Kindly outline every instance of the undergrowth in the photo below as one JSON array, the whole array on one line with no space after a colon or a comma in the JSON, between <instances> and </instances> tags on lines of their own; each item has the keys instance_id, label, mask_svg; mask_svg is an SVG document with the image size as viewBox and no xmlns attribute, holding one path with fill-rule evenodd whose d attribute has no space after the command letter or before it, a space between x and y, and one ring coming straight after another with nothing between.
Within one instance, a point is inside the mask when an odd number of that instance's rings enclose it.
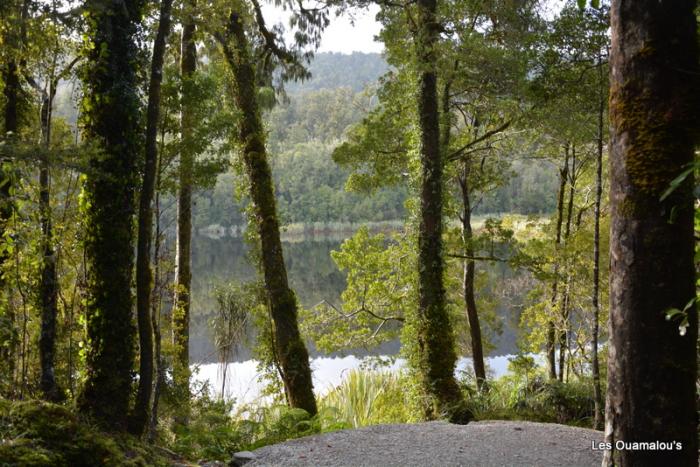
<instances>
[{"instance_id":1,"label":"undergrowth","mask_svg":"<svg viewBox=\"0 0 700 467\"><path fill-rule=\"evenodd\" d=\"M524 369L519 360L509 363L509 374L488 383L487 389L480 392L471 389L472 385L465 385L469 405L476 418L480 420L525 420L539 422L556 423L576 426L591 427L594 414L594 404L591 379L577 378L567 382L553 381L548 378L542 369L537 368L533 365Z\"/></svg>"},{"instance_id":2,"label":"undergrowth","mask_svg":"<svg viewBox=\"0 0 700 467\"><path fill-rule=\"evenodd\" d=\"M43 467L142 466L167 466L173 463L155 448L145 444L130 435L106 434L93 425L81 419L67 408L59 405L34 400L17 402L0 399L0 466Z\"/></svg>"}]
</instances>

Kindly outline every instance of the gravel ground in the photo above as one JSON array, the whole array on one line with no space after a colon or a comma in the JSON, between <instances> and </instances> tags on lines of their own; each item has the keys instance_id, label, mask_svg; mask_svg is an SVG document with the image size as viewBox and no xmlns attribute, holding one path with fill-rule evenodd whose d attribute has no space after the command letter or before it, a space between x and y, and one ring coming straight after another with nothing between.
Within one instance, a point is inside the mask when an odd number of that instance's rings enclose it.
<instances>
[{"instance_id":1,"label":"gravel ground","mask_svg":"<svg viewBox=\"0 0 700 467\"><path fill-rule=\"evenodd\" d=\"M307 437L261 448L253 452L256 459L245 466L325 466L350 467L373 466L538 466L601 466L602 452L592 450L592 441L602 441L602 433L593 430L560 425L517 421L481 421L463 426L437 422L403 425L380 425L354 430L346 430Z\"/></svg>"}]
</instances>

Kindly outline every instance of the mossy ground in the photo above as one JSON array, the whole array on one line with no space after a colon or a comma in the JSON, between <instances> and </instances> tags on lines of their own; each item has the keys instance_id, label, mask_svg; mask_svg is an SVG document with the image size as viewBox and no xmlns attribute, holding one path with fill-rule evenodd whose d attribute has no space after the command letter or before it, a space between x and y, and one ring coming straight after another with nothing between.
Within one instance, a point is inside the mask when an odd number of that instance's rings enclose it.
<instances>
[{"instance_id":1,"label":"mossy ground","mask_svg":"<svg viewBox=\"0 0 700 467\"><path fill-rule=\"evenodd\" d=\"M94 466L165 466L172 465L174 461L156 448L147 445L128 435L121 434L117 435L104 433L63 406L37 401L11 402L0 398L0 466L16 466L29 467L34 466L69 467Z\"/></svg>"}]
</instances>

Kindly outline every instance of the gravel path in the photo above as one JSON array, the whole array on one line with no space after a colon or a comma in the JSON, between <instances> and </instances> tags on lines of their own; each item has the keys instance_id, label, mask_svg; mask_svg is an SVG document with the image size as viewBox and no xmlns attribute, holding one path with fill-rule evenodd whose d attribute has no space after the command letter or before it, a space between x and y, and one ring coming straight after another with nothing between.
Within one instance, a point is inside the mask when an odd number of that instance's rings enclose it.
<instances>
[{"instance_id":1,"label":"gravel path","mask_svg":"<svg viewBox=\"0 0 700 467\"><path fill-rule=\"evenodd\" d=\"M592 441L602 441L602 433L593 430L560 425L517 421L481 421L463 426L437 422L403 425L380 425L354 430L346 430L307 437L261 448L253 452L256 459L245 467L270 466L325 466L350 467L373 466L476 466L480 467L497 466L601 466L602 451L592 451Z\"/></svg>"}]
</instances>

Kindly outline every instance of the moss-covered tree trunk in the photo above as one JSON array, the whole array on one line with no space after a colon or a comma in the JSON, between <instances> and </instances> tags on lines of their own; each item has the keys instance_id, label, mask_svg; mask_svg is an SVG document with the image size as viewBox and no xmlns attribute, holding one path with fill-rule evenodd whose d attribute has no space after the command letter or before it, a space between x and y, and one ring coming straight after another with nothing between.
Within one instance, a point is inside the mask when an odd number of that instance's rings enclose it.
<instances>
[{"instance_id":1,"label":"moss-covered tree trunk","mask_svg":"<svg viewBox=\"0 0 700 467\"><path fill-rule=\"evenodd\" d=\"M301 408L313 415L317 412L307 349L299 331L297 319L297 303L295 295L289 286L283 255L271 170L267 157L264 128L260 117L256 91L255 74L242 21L238 14L232 13L229 19L226 37L222 41L225 55L234 79L234 100L241 115L239 125L239 140L242 146L242 154L250 185L250 197L254 205L255 221L260 239L262 268L274 326L274 343L289 404L293 407Z\"/></svg>"},{"instance_id":2,"label":"moss-covered tree trunk","mask_svg":"<svg viewBox=\"0 0 700 467\"><path fill-rule=\"evenodd\" d=\"M420 221L418 241L419 295L419 306L415 326L417 333L417 367L422 391L430 403L426 404L424 416L429 419L446 416L460 422L467 422L471 415L463 408L462 397L454 375L456 359L453 331L447 311L443 278L444 266L442 246L443 168L442 153L440 145L440 119L438 107L436 62L439 33L439 25L436 18L437 0L419 0L416 45L416 54L419 70L418 109L422 174L420 198Z\"/></svg>"},{"instance_id":3,"label":"moss-covered tree trunk","mask_svg":"<svg viewBox=\"0 0 700 467\"><path fill-rule=\"evenodd\" d=\"M10 395L13 391L18 341L18 333L16 327L16 317L12 308L8 303L7 288L7 281L4 276L5 266L10 257L6 232L13 212L11 160L3 158L0 162L0 241L3 245L0 245L0 304L7 329L7 345L0 348L3 364L7 363L6 371L10 385ZM4 112L4 126L3 139L8 136L10 132L15 133L17 129L17 89L19 85L16 73L16 64L11 61L5 66L3 73L5 105Z\"/></svg>"},{"instance_id":4,"label":"moss-covered tree trunk","mask_svg":"<svg viewBox=\"0 0 700 467\"><path fill-rule=\"evenodd\" d=\"M697 314L692 299L696 296L695 283L693 223L693 177L691 173L669 197L662 198L672 181L693 162L698 133L698 111L700 107L698 53L696 32L695 1L613 0L611 8L612 36L610 110L611 134L610 171L611 175L610 298L610 341L608 372L608 390L609 404L606 434L611 441L681 443L682 449L658 450L618 450L614 455L617 466L673 465L678 466L698 466L698 436L696 396L697 348ZM666 320L668 309L686 310L676 319Z\"/></svg>"},{"instance_id":5,"label":"moss-covered tree trunk","mask_svg":"<svg viewBox=\"0 0 700 467\"><path fill-rule=\"evenodd\" d=\"M195 39L195 24L193 16L194 0L185 2L185 19L182 26L181 53L180 67L182 84L182 100L180 128L181 132L179 169L178 174L176 255L174 304L172 318L172 333L175 352L175 360L173 364L174 380L178 397L184 401L189 399L189 342L191 275L192 194L194 159L193 145L192 141L195 124L194 115L191 109L193 102L192 89L194 76L196 69L197 55Z\"/></svg>"},{"instance_id":6,"label":"moss-covered tree trunk","mask_svg":"<svg viewBox=\"0 0 700 467\"><path fill-rule=\"evenodd\" d=\"M10 385L10 395L14 392L14 384L17 348L19 343L18 334L16 327L16 317L13 309L9 306L7 291L8 283L4 275L6 264L10 257L10 250L6 244L8 240L6 232L13 213L14 207L12 196L13 186L12 161L3 157L0 161L0 303L2 314L7 326L7 345L0 348L3 364L7 361L7 369ZM2 39L10 57L2 67L3 92L4 100L3 117L4 121L2 139L8 139L14 137L18 130L18 110L21 90L19 76L17 58L12 56L12 45L15 45L14 31L8 31ZM7 13L12 14L8 11L15 6L11 4L7 9Z\"/></svg>"},{"instance_id":7,"label":"moss-covered tree trunk","mask_svg":"<svg viewBox=\"0 0 700 467\"><path fill-rule=\"evenodd\" d=\"M138 50L135 39L142 12L142 0L125 0L117 3L107 0L91 0L85 4L89 27L88 36L91 45L86 48L87 66L84 72L84 124L86 137L98 144L101 150L91 156L84 186L83 207L85 214L85 253L87 260L87 280L88 296L86 309L87 329L86 382L79 401L81 410L91 415L107 429L126 430L131 390L134 353L133 299L131 289L134 260L133 223L137 160L141 150L140 105L136 72Z\"/></svg>"},{"instance_id":8,"label":"moss-covered tree trunk","mask_svg":"<svg viewBox=\"0 0 700 467\"><path fill-rule=\"evenodd\" d=\"M139 203L136 272L136 295L140 353L139 370L139 385L129 431L139 436L143 434L149 420L153 382L153 329L151 317L151 301L153 281L151 266L151 249L153 230L153 201L157 171L158 154L157 145L158 125L160 113L161 88L164 57L167 39L170 31L172 0L162 0L161 2L157 34L154 40L148 96L144 171Z\"/></svg>"}]
</instances>

